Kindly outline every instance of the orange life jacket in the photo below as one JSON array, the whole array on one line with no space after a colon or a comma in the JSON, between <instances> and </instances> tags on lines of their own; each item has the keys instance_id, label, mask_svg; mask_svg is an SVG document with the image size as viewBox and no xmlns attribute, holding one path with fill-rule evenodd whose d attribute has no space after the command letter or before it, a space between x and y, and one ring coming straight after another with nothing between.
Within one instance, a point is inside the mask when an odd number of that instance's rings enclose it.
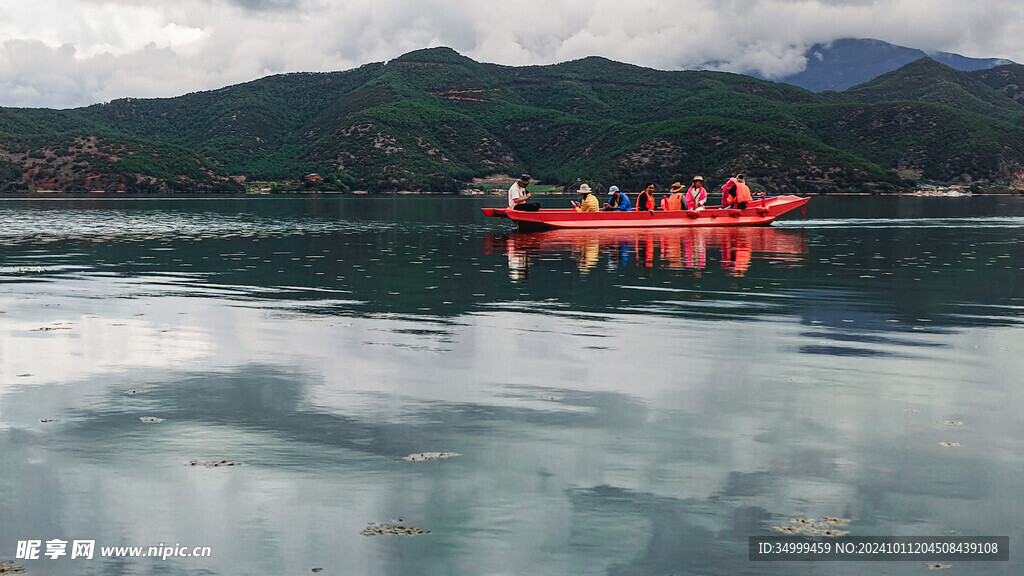
<instances>
[{"instance_id":1,"label":"orange life jacket","mask_svg":"<svg viewBox=\"0 0 1024 576\"><path fill-rule=\"evenodd\" d=\"M634 210L637 211L644 210L648 210L653 211L655 208L655 204L654 200L653 195L646 194L646 191L642 191L638 195ZM642 205L641 200L644 196L648 196Z\"/></svg>"},{"instance_id":2,"label":"orange life jacket","mask_svg":"<svg viewBox=\"0 0 1024 576\"><path fill-rule=\"evenodd\" d=\"M677 211L682 209L683 193L673 193L666 198L663 206L663 210L673 210Z\"/></svg>"},{"instance_id":3,"label":"orange life jacket","mask_svg":"<svg viewBox=\"0 0 1024 576\"><path fill-rule=\"evenodd\" d=\"M737 202L751 202L753 201L751 193L749 187L745 183L741 182L735 182L735 196Z\"/></svg>"}]
</instances>

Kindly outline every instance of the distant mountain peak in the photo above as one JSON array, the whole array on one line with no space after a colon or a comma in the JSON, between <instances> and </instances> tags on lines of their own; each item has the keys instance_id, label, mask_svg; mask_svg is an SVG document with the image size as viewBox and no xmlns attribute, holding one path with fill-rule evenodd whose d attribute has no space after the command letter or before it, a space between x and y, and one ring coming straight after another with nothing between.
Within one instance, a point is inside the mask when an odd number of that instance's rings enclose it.
<instances>
[{"instance_id":1,"label":"distant mountain peak","mask_svg":"<svg viewBox=\"0 0 1024 576\"><path fill-rule=\"evenodd\" d=\"M392 62L433 62L437 63L454 62L475 62L451 48L446 46L435 47L416 50L406 53L392 60Z\"/></svg>"},{"instance_id":2,"label":"distant mountain peak","mask_svg":"<svg viewBox=\"0 0 1024 576\"><path fill-rule=\"evenodd\" d=\"M965 57L957 54L935 51L928 51L891 44L878 39L864 38L844 38L813 45L804 52L807 62L805 69L798 73L777 79L777 81L805 88L814 92L831 91L843 91L854 86L864 83L923 58L966 72L987 69L1014 63L1008 60L995 58L982 59Z\"/></svg>"}]
</instances>

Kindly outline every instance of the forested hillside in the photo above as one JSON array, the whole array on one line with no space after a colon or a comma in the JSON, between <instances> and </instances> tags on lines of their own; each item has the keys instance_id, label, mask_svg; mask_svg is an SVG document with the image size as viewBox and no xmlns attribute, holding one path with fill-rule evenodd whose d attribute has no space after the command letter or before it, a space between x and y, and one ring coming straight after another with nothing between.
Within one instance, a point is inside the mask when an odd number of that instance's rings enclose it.
<instances>
[{"instance_id":1,"label":"forested hillside","mask_svg":"<svg viewBox=\"0 0 1024 576\"><path fill-rule=\"evenodd\" d=\"M386 63L370 64L345 72L287 74L206 92L165 99L124 99L74 110L0 109L0 189L9 190L235 191L252 181L298 182L309 173L319 174L318 189L457 191L477 177L526 171L553 185L585 179L633 188L648 179L665 184L701 173L713 184L739 171L751 175L758 186L772 192L877 192L912 187L918 179L983 187L1014 182L1024 177L1024 108L1021 89L1022 67L1015 64L966 74L925 58L845 92L815 94L800 88L728 73L656 71L594 57L550 66L510 67L475 62L447 48L416 51Z\"/></svg>"}]
</instances>

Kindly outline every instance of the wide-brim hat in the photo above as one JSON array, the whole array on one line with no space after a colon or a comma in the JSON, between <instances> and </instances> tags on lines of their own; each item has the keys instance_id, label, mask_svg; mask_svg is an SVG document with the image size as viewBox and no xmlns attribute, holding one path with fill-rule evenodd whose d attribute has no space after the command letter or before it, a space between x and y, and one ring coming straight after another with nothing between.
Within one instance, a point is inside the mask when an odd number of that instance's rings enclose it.
<instances>
[{"instance_id":1,"label":"wide-brim hat","mask_svg":"<svg viewBox=\"0 0 1024 576\"><path fill-rule=\"evenodd\" d=\"M518 178L518 182L523 182L521 183L528 184L531 180L531 176L528 174L523 174Z\"/></svg>"},{"instance_id":2,"label":"wide-brim hat","mask_svg":"<svg viewBox=\"0 0 1024 576\"><path fill-rule=\"evenodd\" d=\"M674 192L681 191L683 187L681 183L679 182L674 182L671 186L670 188L670 192Z\"/></svg>"},{"instance_id":3,"label":"wide-brim hat","mask_svg":"<svg viewBox=\"0 0 1024 576\"><path fill-rule=\"evenodd\" d=\"M589 193L592 191L588 184L582 184L577 192L582 193Z\"/></svg>"},{"instance_id":4,"label":"wide-brim hat","mask_svg":"<svg viewBox=\"0 0 1024 576\"><path fill-rule=\"evenodd\" d=\"M702 176L698 175L696 176L694 176L692 180L694 182L698 182L696 181L703 182L704 180L704 178Z\"/></svg>"}]
</instances>

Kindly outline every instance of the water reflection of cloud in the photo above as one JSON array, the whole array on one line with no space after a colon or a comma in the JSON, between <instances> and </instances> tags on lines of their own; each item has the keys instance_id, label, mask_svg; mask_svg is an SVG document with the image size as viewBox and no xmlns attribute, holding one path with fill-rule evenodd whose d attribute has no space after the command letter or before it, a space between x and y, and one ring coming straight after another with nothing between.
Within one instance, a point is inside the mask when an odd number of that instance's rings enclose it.
<instances>
[{"instance_id":1,"label":"water reflection of cloud","mask_svg":"<svg viewBox=\"0 0 1024 576\"><path fill-rule=\"evenodd\" d=\"M526 307L513 302L460 316L458 322L427 322L413 316L327 317L214 299L155 296L101 299L68 292L55 299L4 299L3 342L62 343L98 357L94 363L74 358L72 349L50 349L68 367L43 386L9 386L3 397L4 421L17 429L0 431L8 482L26 501L14 503L13 518L36 518L18 526L51 532L49 522L80 528L90 525L124 527L119 539L209 537L232 557L246 557L247 545L301 561L294 549L313 554L318 529L338 540L337 565L370 564L387 555L356 538L367 523L414 511L444 549L498 565L547 566L545 544L558 541L558 554L586 550L580 572L663 573L676 562L737 567L735 543L770 526L767 518L837 514L889 531L907 524L931 531L955 520L958 526L1010 529L1024 421L999 407L1019 405L1022 392L1008 381L1022 369L1013 328L888 335L829 326L814 329L772 307L752 321L731 322L695 316L580 312L564 306ZM202 327L190 340L199 350L144 347L167 365L140 365L114 356L126 327L137 333L187 325ZM867 347L894 351L892 355L813 357L799 352L832 334L853 346L862 333ZM401 469L403 455L432 450L458 451L457 460ZM232 470L193 470L184 465L191 459L240 459L250 465ZM64 310L86 305L96 313L88 330ZM76 331L29 332L25 339L14 332L72 321ZM708 545L704 557L677 550L680 538ZM748 307L800 296L776 293L748 299ZM436 561L455 572L472 572L451 554ZM60 422L38 423L41 405ZM146 414L166 419L156 426L138 422ZM942 449L939 440L957 441L962 448ZM62 405L44 404L70 390ZM129 384L146 392L126 397ZM964 421L963 427L942 426L945 420Z\"/></svg>"},{"instance_id":2,"label":"water reflection of cloud","mask_svg":"<svg viewBox=\"0 0 1024 576\"><path fill-rule=\"evenodd\" d=\"M950 410L970 391L954 387L955 374L938 381L929 372L895 390L858 364L839 358L833 375L793 357L789 366L764 361L790 340L802 338L800 325L761 327L742 342L765 341L741 363L713 359L707 366L672 361L650 368L601 366L580 379L549 378L550 387L510 384L518 377L480 377L488 355L469 363L464 356L440 369L429 354L415 353L383 366L382 380L363 382L358 375L381 357L364 358L356 341L336 340L320 350L305 348L313 334L328 335L326 324L295 321L278 326L287 333L275 345L296 364L246 364L229 370L160 372L145 394L128 399L112 391L105 402L68 411L66 421L50 429L47 454L31 471L28 462L15 463L8 472L48 477L49 492L76 494L72 508L41 504L43 492L30 492L15 514L27 516L30 503L79 527L84 520L131 528L117 537L134 539L203 537L236 555L255 537L264 550L282 551L287 545L311 553L311 545L286 534L294 526L327 525L348 557L370 562L372 552L350 539L369 522L411 514L442 543L477 558L513 562L503 544L519 550L519 562L539 563L543 542L560 542L559 549L590 550L581 572L662 572L670 566L740 566L746 536L762 533L779 516L838 514L883 527L901 521L884 510L894 499L927 519L946 518L943 507L964 511L970 523L969 506L990 505L1013 489L996 475L976 474L993 463L967 453L970 465L949 467L951 455L938 453L926 430L903 429L890 418L905 391L950 396L929 406ZM581 342L590 331L585 318L551 319L519 314L533 328ZM441 467L400 469L401 456L430 449L454 450L464 455ZM459 349L471 345L465 335L478 330L482 338L502 332L509 318L483 315L451 334ZM251 465L219 477L185 467L188 458L237 458ZM150 523L141 525L98 503L112 501L117 494ZM30 387L7 399L6 408L18 412L48 391ZM168 419L157 428L141 425L129 401ZM704 337L709 349L753 329L748 326ZM631 325L616 325L615 351L627 350ZM94 477L95 486L60 476L63 466ZM168 494L186 495L195 507L177 514ZM547 368L530 357L517 368L534 376ZM657 354L676 351L675 341L655 339ZM220 526L218 533L183 524L197 519ZM555 408L534 398L557 391L561 397ZM5 454L23 454L35 441L20 446L6 445ZM434 336L390 331L382 334L402 339ZM673 321L660 327L669 335L681 328ZM678 539L697 544L693 551L681 550ZM980 444L964 437L964 453ZM656 372L680 375L651 382ZM586 364L583 359L566 367L571 372ZM563 363L574 351L553 355ZM240 309L236 313L247 317L259 311ZM579 351L587 361L601 356ZM353 372L333 372L348 363ZM358 402L370 395L377 404ZM901 372L875 365L883 373Z\"/></svg>"},{"instance_id":3,"label":"water reflection of cloud","mask_svg":"<svg viewBox=\"0 0 1024 576\"><path fill-rule=\"evenodd\" d=\"M179 366L216 354L216 347L203 327L191 322L163 322L134 317L64 316L58 314L45 321L32 321L0 315L0 383L22 383L71 382L97 374Z\"/></svg>"},{"instance_id":4,"label":"water reflection of cloud","mask_svg":"<svg viewBox=\"0 0 1024 576\"><path fill-rule=\"evenodd\" d=\"M898 356L898 354L887 350L863 348L864 347L826 345L805 345L800 348L800 352L806 354L812 354L839 357L847 356L860 357L889 357Z\"/></svg>"},{"instance_id":5,"label":"water reflection of cloud","mask_svg":"<svg viewBox=\"0 0 1024 576\"><path fill-rule=\"evenodd\" d=\"M618 552L612 565L606 570L609 575L643 574L669 574L678 572L683 567L694 574L745 573L746 548L736 543L745 543L748 536L760 533L760 527L770 516L769 512L756 506L708 506L706 501L670 498L611 486L594 486L570 491L577 529L576 534L581 543L600 548L613 541ZM619 538L609 538L596 528L607 518L623 519L619 527L611 526L610 531L620 527ZM637 542L639 534L644 538Z\"/></svg>"}]
</instances>

